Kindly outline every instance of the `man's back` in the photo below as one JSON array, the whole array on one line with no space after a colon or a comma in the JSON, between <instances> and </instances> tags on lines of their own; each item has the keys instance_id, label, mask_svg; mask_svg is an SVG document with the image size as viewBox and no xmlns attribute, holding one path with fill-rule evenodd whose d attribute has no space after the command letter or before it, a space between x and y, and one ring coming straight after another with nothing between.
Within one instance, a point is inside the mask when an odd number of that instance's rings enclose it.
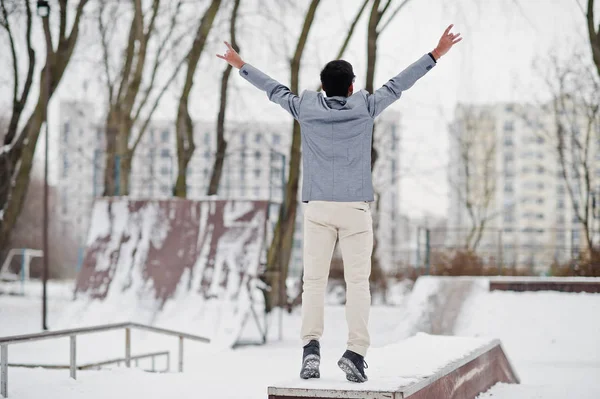
<instances>
[{"instance_id":1,"label":"man's back","mask_svg":"<svg viewBox=\"0 0 600 399\"><path fill-rule=\"evenodd\" d=\"M403 91L409 88L435 66L435 61L431 55L426 54L372 94L362 90L350 96L325 97L322 92L304 91L300 97L291 93L288 88L263 73L249 64L243 65L239 74L258 88L266 92L270 100L279 104L293 116L301 124L303 159L303 176L302 201L374 201L374 196L371 175L371 147L374 118L400 97Z\"/></svg>"}]
</instances>

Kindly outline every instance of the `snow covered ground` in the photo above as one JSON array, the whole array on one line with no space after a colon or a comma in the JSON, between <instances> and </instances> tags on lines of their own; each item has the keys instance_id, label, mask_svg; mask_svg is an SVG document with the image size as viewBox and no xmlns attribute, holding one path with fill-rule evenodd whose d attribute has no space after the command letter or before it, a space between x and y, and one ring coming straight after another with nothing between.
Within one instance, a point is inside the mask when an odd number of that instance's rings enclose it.
<instances>
[{"instance_id":1,"label":"snow covered ground","mask_svg":"<svg viewBox=\"0 0 600 399\"><path fill-rule=\"evenodd\" d=\"M600 398L600 311L600 295L547 292L519 293L486 291L486 279L478 279L465 300L453 327L455 335L469 337L500 338L508 356L522 381L521 385L498 384L479 399ZM79 371L77 381L70 380L67 370L9 368L9 393L11 398L22 399L45 397L66 399L83 398L162 398L176 393L179 399L206 397L218 399L238 397L265 399L268 385L296 378L300 362L298 334L300 322L299 312L283 315L283 341L277 341L277 317L271 321L271 342L265 346L225 350L189 341L185 342L184 373L155 374L115 367L108 371ZM406 325L419 319L416 315L429 312L428 305L444 301L429 294L421 298L395 299L403 305L373 308L370 323L373 347L368 358L371 375L376 376L384 366L378 359L381 347L402 340L413 329ZM0 336L40 331L40 297L21 297L0 295ZM322 341L323 377L344 383L343 373L336 369L335 362L344 349L346 331L344 309L340 306L327 306L325 334ZM53 341L14 345L9 347L10 362L31 361L68 364L68 339ZM124 355L124 333L116 332L78 338L78 362L84 362ZM133 353L168 349L172 352L171 367L176 364L176 340L149 333L134 332L132 337ZM65 296L59 295L50 302L49 326L60 319L66 301ZM420 360L408 353L397 362L418 369ZM433 286L440 284L432 279L428 284L424 278L423 284ZM439 352L432 350L431 357L441 356Z\"/></svg>"}]
</instances>

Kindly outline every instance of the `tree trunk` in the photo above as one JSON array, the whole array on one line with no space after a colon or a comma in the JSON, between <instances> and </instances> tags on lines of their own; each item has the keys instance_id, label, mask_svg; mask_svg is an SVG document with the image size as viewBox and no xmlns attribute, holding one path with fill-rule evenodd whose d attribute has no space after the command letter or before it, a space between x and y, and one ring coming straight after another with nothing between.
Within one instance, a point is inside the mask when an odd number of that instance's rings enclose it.
<instances>
[{"instance_id":1,"label":"tree trunk","mask_svg":"<svg viewBox=\"0 0 600 399\"><path fill-rule=\"evenodd\" d=\"M600 76L600 24L598 27L598 31L596 31L595 23L594 18L594 6L595 0L588 0L587 11L586 18L587 16L587 23L588 33L590 41L590 45L592 53L593 61L596 67L599 78Z\"/></svg>"},{"instance_id":2,"label":"tree trunk","mask_svg":"<svg viewBox=\"0 0 600 399\"><path fill-rule=\"evenodd\" d=\"M173 193L175 197L187 198L187 167L195 149L193 133L193 123L189 114L188 106L189 96L193 85L193 81L198 62L203 51L208 36L221 3L221 0L212 0L211 4L204 14L199 25L194 41L186 58L187 64L186 78L183 87L179 102L176 124L176 130L178 165L178 174Z\"/></svg>"},{"instance_id":3,"label":"tree trunk","mask_svg":"<svg viewBox=\"0 0 600 399\"><path fill-rule=\"evenodd\" d=\"M11 148L0 156L0 167L7 167L6 177L9 182L14 180L14 184L8 183L8 190L0 196L5 202L0 203L0 250L4 249L10 240L10 235L23 208L30 180L30 175L33 164L34 155L42 124L46 118L47 106L51 98L62 78L73 53L78 37L79 25L87 0L81 0L77 6L75 15L70 33L66 35L66 28L68 8L62 1L60 5L60 13L65 17L60 19L60 30L62 34L55 50L53 43L48 17L44 17L42 21L46 45L46 62L40 73L40 84L37 104L18 138L13 141Z\"/></svg>"},{"instance_id":4,"label":"tree trunk","mask_svg":"<svg viewBox=\"0 0 600 399\"><path fill-rule=\"evenodd\" d=\"M270 312L274 307L287 305L286 281L289 267L289 261L293 246L293 240L297 210L297 199L299 183L301 152L301 138L300 125L294 120L290 160L289 165L289 177L286 187L285 198L280 208L278 221L275 228L273 239L267 255L267 272L265 277L271 291L265 291L266 311ZM290 88L293 93L298 93L300 64L304 49L320 0L311 0L304 22L302 31L299 37L295 53L290 63L291 75L291 84Z\"/></svg>"},{"instance_id":5,"label":"tree trunk","mask_svg":"<svg viewBox=\"0 0 600 399\"><path fill-rule=\"evenodd\" d=\"M132 164L133 150L129 148L128 140L133 123L127 115L123 114L117 107L113 107L109 111L106 124L107 128L106 135L106 154L104 182L105 189L104 196L126 196L130 194L129 184Z\"/></svg>"},{"instance_id":6,"label":"tree trunk","mask_svg":"<svg viewBox=\"0 0 600 399\"><path fill-rule=\"evenodd\" d=\"M225 119L227 100L227 92L228 84L232 69L232 66L228 64L223 74L221 83L220 102L217 124L217 149L207 195L217 195L222 175L225 156L227 147L227 143L225 139ZM231 16L230 29L231 44L235 51L239 53L239 47L237 43L235 33L238 9L240 4L240 0L235 0Z\"/></svg>"}]
</instances>

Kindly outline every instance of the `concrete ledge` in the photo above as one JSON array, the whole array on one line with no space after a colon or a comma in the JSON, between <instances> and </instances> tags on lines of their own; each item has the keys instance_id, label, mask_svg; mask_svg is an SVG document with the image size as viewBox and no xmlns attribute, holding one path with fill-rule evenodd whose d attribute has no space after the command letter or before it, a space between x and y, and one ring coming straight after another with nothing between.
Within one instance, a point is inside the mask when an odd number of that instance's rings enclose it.
<instances>
[{"instance_id":1,"label":"concrete ledge","mask_svg":"<svg viewBox=\"0 0 600 399\"><path fill-rule=\"evenodd\" d=\"M506 356L499 341L494 340L478 347L459 358L448 362L434 372L417 375L404 371L394 374L393 369L410 369L410 367L399 367L398 362L383 364L380 375L374 375L366 384L356 384L345 381L321 381L317 380L297 381L268 387L268 399L298 399L302 398L327 399L333 398L366 399L399 399L403 398L420 399L432 398L459 399L475 398L478 394L487 390L498 382L519 383L518 378ZM390 349L382 348L388 355L397 355L398 361L402 361L403 355L400 347ZM435 351L428 351L426 345L421 345L422 357L426 364L429 357L435 356ZM450 344L453 337L438 337ZM415 364L416 370L420 365Z\"/></svg>"}]
</instances>

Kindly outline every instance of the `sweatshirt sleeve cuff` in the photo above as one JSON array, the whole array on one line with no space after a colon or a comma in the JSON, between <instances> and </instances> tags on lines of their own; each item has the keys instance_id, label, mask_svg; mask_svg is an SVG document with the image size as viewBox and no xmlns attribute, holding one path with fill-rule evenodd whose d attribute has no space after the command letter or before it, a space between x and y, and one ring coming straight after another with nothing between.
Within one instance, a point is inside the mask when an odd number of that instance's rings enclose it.
<instances>
[{"instance_id":1,"label":"sweatshirt sleeve cuff","mask_svg":"<svg viewBox=\"0 0 600 399\"><path fill-rule=\"evenodd\" d=\"M434 62L434 63L438 63L437 62L431 52L428 53L428 54Z\"/></svg>"}]
</instances>

